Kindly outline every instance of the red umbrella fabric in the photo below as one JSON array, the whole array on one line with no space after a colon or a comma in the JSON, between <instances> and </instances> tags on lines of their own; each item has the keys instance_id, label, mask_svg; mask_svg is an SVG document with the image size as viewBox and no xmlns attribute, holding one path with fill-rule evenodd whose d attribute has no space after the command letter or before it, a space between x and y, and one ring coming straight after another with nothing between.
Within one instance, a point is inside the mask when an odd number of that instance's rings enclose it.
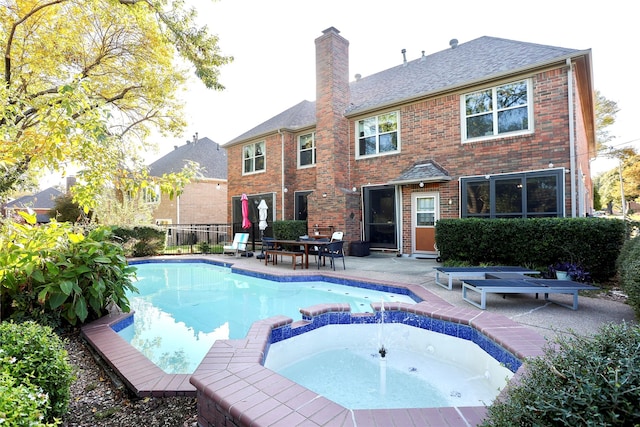
<instances>
[{"instance_id":1,"label":"red umbrella fabric","mask_svg":"<svg viewBox=\"0 0 640 427\"><path fill-rule=\"evenodd\" d=\"M241 197L242 209L242 227L243 229L247 229L251 227L251 223L248 218L248 197L243 193Z\"/></svg>"}]
</instances>

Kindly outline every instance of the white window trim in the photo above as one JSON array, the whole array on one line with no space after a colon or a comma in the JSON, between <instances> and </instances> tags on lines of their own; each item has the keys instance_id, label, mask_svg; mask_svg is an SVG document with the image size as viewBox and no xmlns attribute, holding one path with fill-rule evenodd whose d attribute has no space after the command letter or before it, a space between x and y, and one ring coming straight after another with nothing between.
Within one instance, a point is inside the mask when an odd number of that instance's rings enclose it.
<instances>
[{"instance_id":1,"label":"white window trim","mask_svg":"<svg viewBox=\"0 0 640 427\"><path fill-rule=\"evenodd\" d=\"M298 135L296 139L297 165L298 169L304 169L308 168L315 167L317 163L317 157L316 131L310 132ZM306 165L301 165L300 160L301 162L300 155L301 155L300 138L304 136L312 134L313 146L313 163Z\"/></svg>"},{"instance_id":2,"label":"white window trim","mask_svg":"<svg viewBox=\"0 0 640 427\"><path fill-rule=\"evenodd\" d=\"M401 115L399 109L394 111L382 112L376 114L372 116L368 116L354 120L354 131L355 143L354 150L356 159L367 159L371 158L384 156L389 155L396 155L401 153ZM375 117L376 118L382 115L390 114L395 113L397 117L397 151L392 151L384 152L382 153L378 152L374 154L362 155L359 154L359 141L360 137L358 134L358 123L360 120L364 120ZM377 149L379 150L379 145Z\"/></svg>"},{"instance_id":3,"label":"white window trim","mask_svg":"<svg viewBox=\"0 0 640 427\"><path fill-rule=\"evenodd\" d=\"M473 91L464 93L460 97L460 119L462 143L470 143L489 140L499 139L523 135L533 134L535 129L534 124L534 111L533 86L531 77L512 81L505 82L488 87L477 89ZM527 85L527 98L528 102L527 106L529 129L499 134L472 138L467 138L466 113L466 96L473 93L488 89L490 89L495 92L496 88L504 85L521 82L525 81ZM497 132L497 111L494 106L493 114L494 126L494 132ZM497 97L494 96L494 103Z\"/></svg>"},{"instance_id":4,"label":"white window trim","mask_svg":"<svg viewBox=\"0 0 640 427\"><path fill-rule=\"evenodd\" d=\"M243 176L247 175L251 175L261 173L265 173L267 168L266 147L266 140L257 141L252 143L242 145L241 158L241 168ZM254 161L254 170L247 172L244 167L245 165L244 151L246 146L254 146L261 143L264 145L263 155L264 159L264 168L260 170L255 170L255 153L253 157Z\"/></svg>"}]
</instances>

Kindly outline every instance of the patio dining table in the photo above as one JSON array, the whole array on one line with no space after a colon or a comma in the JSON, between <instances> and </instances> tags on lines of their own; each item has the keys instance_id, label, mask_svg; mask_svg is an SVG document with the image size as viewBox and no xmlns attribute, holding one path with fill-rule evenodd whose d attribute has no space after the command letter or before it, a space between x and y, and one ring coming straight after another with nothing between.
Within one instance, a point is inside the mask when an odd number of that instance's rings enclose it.
<instances>
[{"instance_id":1,"label":"patio dining table","mask_svg":"<svg viewBox=\"0 0 640 427\"><path fill-rule=\"evenodd\" d=\"M312 239L304 240L278 239L274 239L268 241L274 245L276 249L280 248L284 248L303 247L304 258L303 262L304 268L309 269L309 246L323 246L331 243L327 241L320 241Z\"/></svg>"}]
</instances>

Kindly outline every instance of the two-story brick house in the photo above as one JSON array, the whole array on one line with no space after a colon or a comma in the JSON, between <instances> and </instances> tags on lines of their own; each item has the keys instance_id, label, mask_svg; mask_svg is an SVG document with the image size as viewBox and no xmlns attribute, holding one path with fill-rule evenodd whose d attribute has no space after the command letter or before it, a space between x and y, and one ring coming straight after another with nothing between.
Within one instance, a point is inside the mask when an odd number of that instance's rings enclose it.
<instances>
[{"instance_id":1,"label":"two-story brick house","mask_svg":"<svg viewBox=\"0 0 640 427\"><path fill-rule=\"evenodd\" d=\"M483 37L461 44L452 39L448 49L407 62L365 78L358 75L349 83L348 41L332 26L316 39L316 102L303 101L225 144L228 153L229 217L236 223L240 217L240 194L245 193L253 200L265 199L269 205L271 219L306 219L311 229L317 224L345 232L345 240L368 240L371 247L420 256L434 255L434 223L441 218L474 217L489 218L559 216L583 216L591 210L592 190L589 160L595 156L595 137L591 51L547 46L489 37Z\"/></svg>"},{"instance_id":2,"label":"two-story brick house","mask_svg":"<svg viewBox=\"0 0 640 427\"><path fill-rule=\"evenodd\" d=\"M181 146L175 146L173 150L149 165L149 172L151 176L159 177L165 174L180 172L188 162L197 162L201 169L201 174L185 186L181 195L171 198L166 194L158 194L154 191L150 192L150 202L155 205L153 216L156 224L225 224L227 220L227 151L217 143L206 137L198 138L197 132L193 140Z\"/></svg>"}]
</instances>

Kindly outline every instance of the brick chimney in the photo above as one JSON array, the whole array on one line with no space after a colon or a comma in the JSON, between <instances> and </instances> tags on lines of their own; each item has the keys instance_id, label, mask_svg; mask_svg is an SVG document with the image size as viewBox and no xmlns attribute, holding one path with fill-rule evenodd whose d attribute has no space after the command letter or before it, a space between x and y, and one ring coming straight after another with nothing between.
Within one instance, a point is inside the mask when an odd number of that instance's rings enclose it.
<instances>
[{"instance_id":1,"label":"brick chimney","mask_svg":"<svg viewBox=\"0 0 640 427\"><path fill-rule=\"evenodd\" d=\"M336 230L345 231L346 225L345 220L348 201L349 176L351 147L349 145L349 123L344 114L349 102L349 65L348 50L349 42L340 35L337 29L331 27L323 31L323 35L316 39L316 108L316 189L309 204L309 224L333 225Z\"/></svg>"}]
</instances>

